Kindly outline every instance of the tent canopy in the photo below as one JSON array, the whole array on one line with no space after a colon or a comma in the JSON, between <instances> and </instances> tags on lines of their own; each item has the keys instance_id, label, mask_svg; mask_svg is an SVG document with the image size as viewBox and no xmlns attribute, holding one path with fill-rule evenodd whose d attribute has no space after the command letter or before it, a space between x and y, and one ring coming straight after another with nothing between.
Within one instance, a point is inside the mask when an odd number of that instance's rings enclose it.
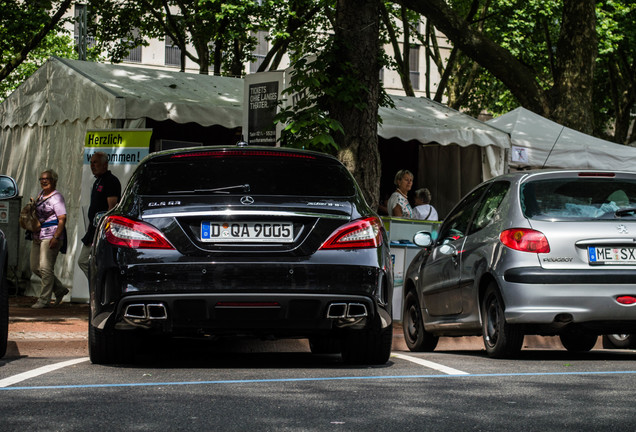
<instances>
[{"instance_id":1,"label":"tent canopy","mask_svg":"<svg viewBox=\"0 0 636 432\"><path fill-rule=\"evenodd\" d=\"M563 126L521 107L487 122L489 124L509 133L512 141L511 157L512 161L511 165L536 168L559 168L625 170L633 170L636 163L636 148L622 145L596 138Z\"/></svg>"},{"instance_id":2,"label":"tent canopy","mask_svg":"<svg viewBox=\"0 0 636 432\"><path fill-rule=\"evenodd\" d=\"M382 107L378 110L383 123L378 128L378 135L385 139L398 138L403 141L415 140L425 144L434 142L443 145L455 144L464 147L475 145L482 147L494 146L503 149L510 149L510 139L507 133L472 117L426 98L421 98L398 96L391 96L396 108Z\"/></svg>"},{"instance_id":3,"label":"tent canopy","mask_svg":"<svg viewBox=\"0 0 636 432\"><path fill-rule=\"evenodd\" d=\"M49 126L57 123L93 120L98 118L110 120L149 118L159 121L170 120L180 123L194 122L203 126L220 125L229 128L240 127L242 123L243 79L176 72L138 67L105 64L52 57L0 105L1 128L20 126Z\"/></svg>"}]
</instances>

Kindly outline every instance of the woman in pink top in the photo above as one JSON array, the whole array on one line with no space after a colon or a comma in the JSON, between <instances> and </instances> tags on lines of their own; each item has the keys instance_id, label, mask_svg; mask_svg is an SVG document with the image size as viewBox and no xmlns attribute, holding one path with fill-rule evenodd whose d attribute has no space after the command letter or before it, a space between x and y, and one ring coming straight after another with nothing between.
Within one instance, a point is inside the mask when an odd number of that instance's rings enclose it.
<instances>
[{"instance_id":1,"label":"woman in pink top","mask_svg":"<svg viewBox=\"0 0 636 432\"><path fill-rule=\"evenodd\" d=\"M58 254L64 243L65 236L66 211L64 198L56 189L58 174L50 168L41 173L39 180L42 189L36 201L36 214L41 224L40 230L33 233L33 242L30 257L30 263L31 271L41 278L42 285L39 299L31 308L44 308L50 306L51 297L55 292L55 301L54 305L58 305L69 291L59 280L54 273L55 262Z\"/></svg>"}]
</instances>

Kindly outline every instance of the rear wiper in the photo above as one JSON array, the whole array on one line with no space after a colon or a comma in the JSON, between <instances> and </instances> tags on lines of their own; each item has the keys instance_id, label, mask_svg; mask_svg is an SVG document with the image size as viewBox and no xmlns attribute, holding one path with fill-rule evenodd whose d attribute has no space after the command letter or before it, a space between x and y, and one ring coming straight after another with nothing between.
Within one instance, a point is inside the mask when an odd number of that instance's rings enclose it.
<instances>
[{"instance_id":1,"label":"rear wiper","mask_svg":"<svg viewBox=\"0 0 636 432\"><path fill-rule=\"evenodd\" d=\"M235 185L216 188L206 189L198 189L183 191L169 191L168 194L177 194L198 193L229 193L230 190L236 189L240 189L244 192L250 192L251 188L249 184L243 184L239 185Z\"/></svg>"},{"instance_id":2,"label":"rear wiper","mask_svg":"<svg viewBox=\"0 0 636 432\"><path fill-rule=\"evenodd\" d=\"M628 208L623 208L616 211L615 214L618 217L622 216L629 213L636 213L636 207L626 207Z\"/></svg>"}]
</instances>

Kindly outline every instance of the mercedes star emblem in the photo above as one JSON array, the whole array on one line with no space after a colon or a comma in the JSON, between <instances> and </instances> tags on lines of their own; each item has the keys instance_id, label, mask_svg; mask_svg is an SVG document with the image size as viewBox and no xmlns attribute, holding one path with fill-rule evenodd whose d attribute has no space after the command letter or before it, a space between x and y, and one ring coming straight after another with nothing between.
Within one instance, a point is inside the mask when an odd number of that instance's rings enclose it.
<instances>
[{"instance_id":1,"label":"mercedes star emblem","mask_svg":"<svg viewBox=\"0 0 636 432\"><path fill-rule=\"evenodd\" d=\"M254 203L254 199L250 196L243 196L242 198L241 196L240 202L244 205L250 205Z\"/></svg>"}]
</instances>

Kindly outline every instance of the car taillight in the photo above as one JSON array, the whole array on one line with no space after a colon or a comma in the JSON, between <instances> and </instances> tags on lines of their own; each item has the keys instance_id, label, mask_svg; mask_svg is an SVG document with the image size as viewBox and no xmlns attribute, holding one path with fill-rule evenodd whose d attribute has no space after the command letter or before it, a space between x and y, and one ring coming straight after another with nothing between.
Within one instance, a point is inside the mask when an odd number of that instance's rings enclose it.
<instances>
[{"instance_id":1,"label":"car taillight","mask_svg":"<svg viewBox=\"0 0 636 432\"><path fill-rule=\"evenodd\" d=\"M323 244L319 249L349 249L376 248L382 244L382 222L376 217L371 217L365 219L357 220L341 227L332 234Z\"/></svg>"},{"instance_id":2,"label":"car taillight","mask_svg":"<svg viewBox=\"0 0 636 432\"><path fill-rule=\"evenodd\" d=\"M508 247L520 251L535 253L550 253L550 246L544 234L536 230L521 228L514 228L503 231L500 235L501 242Z\"/></svg>"},{"instance_id":3,"label":"car taillight","mask_svg":"<svg viewBox=\"0 0 636 432\"><path fill-rule=\"evenodd\" d=\"M163 235L159 230L152 226L142 222L133 220L119 216L108 216L105 222L105 236L108 242L116 246L137 249L175 249Z\"/></svg>"},{"instance_id":4,"label":"car taillight","mask_svg":"<svg viewBox=\"0 0 636 432\"><path fill-rule=\"evenodd\" d=\"M636 297L635 297L631 295L622 295L624 296L619 296L615 299L619 304L628 305L632 305L636 304Z\"/></svg>"}]
</instances>

